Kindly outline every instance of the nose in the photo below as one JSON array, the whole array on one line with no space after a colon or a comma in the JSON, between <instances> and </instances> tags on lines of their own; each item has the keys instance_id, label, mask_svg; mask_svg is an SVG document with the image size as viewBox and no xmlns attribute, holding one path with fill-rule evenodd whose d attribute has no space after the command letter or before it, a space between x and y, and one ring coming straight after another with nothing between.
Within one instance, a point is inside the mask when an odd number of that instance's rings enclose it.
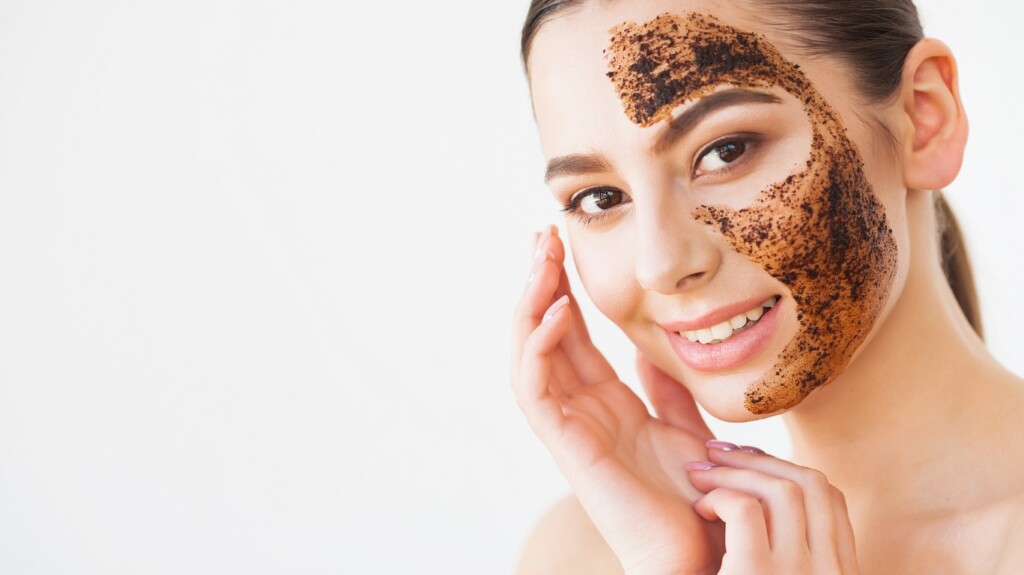
<instances>
[{"instance_id":1,"label":"nose","mask_svg":"<svg viewBox=\"0 0 1024 575\"><path fill-rule=\"evenodd\" d=\"M644 207L637 206L636 219L636 276L639 283L645 290L666 294L671 294L694 289L709 282L715 275L721 263L722 253L713 238L713 231L695 219L688 208L680 202L667 201Z\"/></svg>"}]
</instances>

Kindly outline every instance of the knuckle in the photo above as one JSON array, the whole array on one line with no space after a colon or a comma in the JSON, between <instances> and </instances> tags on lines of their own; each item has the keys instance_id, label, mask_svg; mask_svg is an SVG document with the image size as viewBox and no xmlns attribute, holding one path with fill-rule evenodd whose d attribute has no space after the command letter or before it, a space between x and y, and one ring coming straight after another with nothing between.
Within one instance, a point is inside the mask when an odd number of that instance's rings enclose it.
<instances>
[{"instance_id":1,"label":"knuckle","mask_svg":"<svg viewBox=\"0 0 1024 575\"><path fill-rule=\"evenodd\" d=\"M833 486L832 489L832 497L835 502L838 506L844 510L848 509L847 508L847 503L845 495L842 491L837 488Z\"/></svg>"},{"instance_id":2,"label":"knuckle","mask_svg":"<svg viewBox=\"0 0 1024 575\"><path fill-rule=\"evenodd\" d=\"M745 521L760 518L763 514L763 509L758 501L752 497L735 493L730 493L730 505L736 518Z\"/></svg>"},{"instance_id":3,"label":"knuckle","mask_svg":"<svg viewBox=\"0 0 1024 575\"><path fill-rule=\"evenodd\" d=\"M817 489L825 491L831 488L831 486L826 476L821 472L815 469L805 468L800 473L800 482L809 489Z\"/></svg>"},{"instance_id":4,"label":"knuckle","mask_svg":"<svg viewBox=\"0 0 1024 575\"><path fill-rule=\"evenodd\" d=\"M794 504L803 501L803 490L798 483L783 479L776 479L773 483L772 488L779 498L789 504Z\"/></svg>"}]
</instances>

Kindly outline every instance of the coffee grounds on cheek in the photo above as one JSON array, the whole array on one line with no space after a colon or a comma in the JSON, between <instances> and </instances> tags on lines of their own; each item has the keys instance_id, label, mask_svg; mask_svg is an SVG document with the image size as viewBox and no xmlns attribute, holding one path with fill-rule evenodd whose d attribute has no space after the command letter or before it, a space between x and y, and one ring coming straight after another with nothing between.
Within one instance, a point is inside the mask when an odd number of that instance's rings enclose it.
<instances>
[{"instance_id":1,"label":"coffee grounds on cheek","mask_svg":"<svg viewBox=\"0 0 1024 575\"><path fill-rule=\"evenodd\" d=\"M671 118L672 109L685 102L695 100L726 84L748 89L781 87L801 101L813 129L811 151L805 169L761 191L752 206L738 210L719 206L699 206L692 215L725 237L738 252L745 255L791 289L800 328L767 373L747 388L744 406L758 416L793 407L815 389L834 379L848 364L884 308L897 268L897 247L884 210L865 177L863 163L837 116L795 64L788 62L764 38L726 26L709 17L697 14L681 16L666 14L642 25L627 23L613 28L611 45L606 52L610 66L609 75L631 121L643 127Z\"/></svg>"},{"instance_id":2,"label":"coffee grounds on cheek","mask_svg":"<svg viewBox=\"0 0 1024 575\"><path fill-rule=\"evenodd\" d=\"M816 134L809 169L763 191L752 207L739 210L709 206L698 207L694 215L702 222L721 231L738 252L744 254L792 290L800 330L781 353L771 371L747 390L745 405L754 414L767 414L794 406L814 389L833 380L849 363L855 351L866 338L886 302L896 270L896 245L882 206L876 200L856 158L836 156L841 152L822 142Z\"/></svg>"}]
</instances>

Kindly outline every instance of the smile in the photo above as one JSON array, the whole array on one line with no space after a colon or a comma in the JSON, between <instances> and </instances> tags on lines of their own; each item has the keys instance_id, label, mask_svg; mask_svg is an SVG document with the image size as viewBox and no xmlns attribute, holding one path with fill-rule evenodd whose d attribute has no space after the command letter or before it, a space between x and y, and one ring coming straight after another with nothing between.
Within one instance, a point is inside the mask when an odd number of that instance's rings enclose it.
<instances>
[{"instance_id":1,"label":"smile","mask_svg":"<svg viewBox=\"0 0 1024 575\"><path fill-rule=\"evenodd\" d=\"M757 323L763 315L777 303L779 296L773 296L750 310L736 315L728 320L707 328L690 331L677 332L688 341L708 345L719 344L728 340L735 334L741 332Z\"/></svg>"},{"instance_id":2,"label":"smile","mask_svg":"<svg viewBox=\"0 0 1024 575\"><path fill-rule=\"evenodd\" d=\"M696 321L662 325L670 345L682 362L692 369L703 372L711 372L734 369L751 360L773 345L779 330L782 314L793 314L785 300L776 295L766 299L759 304L749 302L714 312ZM747 311L738 312L746 306L751 306ZM735 314L730 317L723 313Z\"/></svg>"}]
</instances>

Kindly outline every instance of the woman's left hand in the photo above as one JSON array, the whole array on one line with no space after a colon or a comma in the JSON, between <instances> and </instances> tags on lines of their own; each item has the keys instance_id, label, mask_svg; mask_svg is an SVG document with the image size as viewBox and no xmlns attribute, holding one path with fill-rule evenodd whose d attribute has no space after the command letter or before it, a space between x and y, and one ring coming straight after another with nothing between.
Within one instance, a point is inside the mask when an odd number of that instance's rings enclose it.
<instances>
[{"instance_id":1,"label":"woman's left hand","mask_svg":"<svg viewBox=\"0 0 1024 575\"><path fill-rule=\"evenodd\" d=\"M701 517L709 521L722 520L725 524L725 548L720 575L744 575L859 574L853 534L844 497L821 472L766 455L752 448L742 448L723 442L708 442L710 462L695 462L687 466L691 483L706 495L694 502L694 508Z\"/></svg>"}]
</instances>

